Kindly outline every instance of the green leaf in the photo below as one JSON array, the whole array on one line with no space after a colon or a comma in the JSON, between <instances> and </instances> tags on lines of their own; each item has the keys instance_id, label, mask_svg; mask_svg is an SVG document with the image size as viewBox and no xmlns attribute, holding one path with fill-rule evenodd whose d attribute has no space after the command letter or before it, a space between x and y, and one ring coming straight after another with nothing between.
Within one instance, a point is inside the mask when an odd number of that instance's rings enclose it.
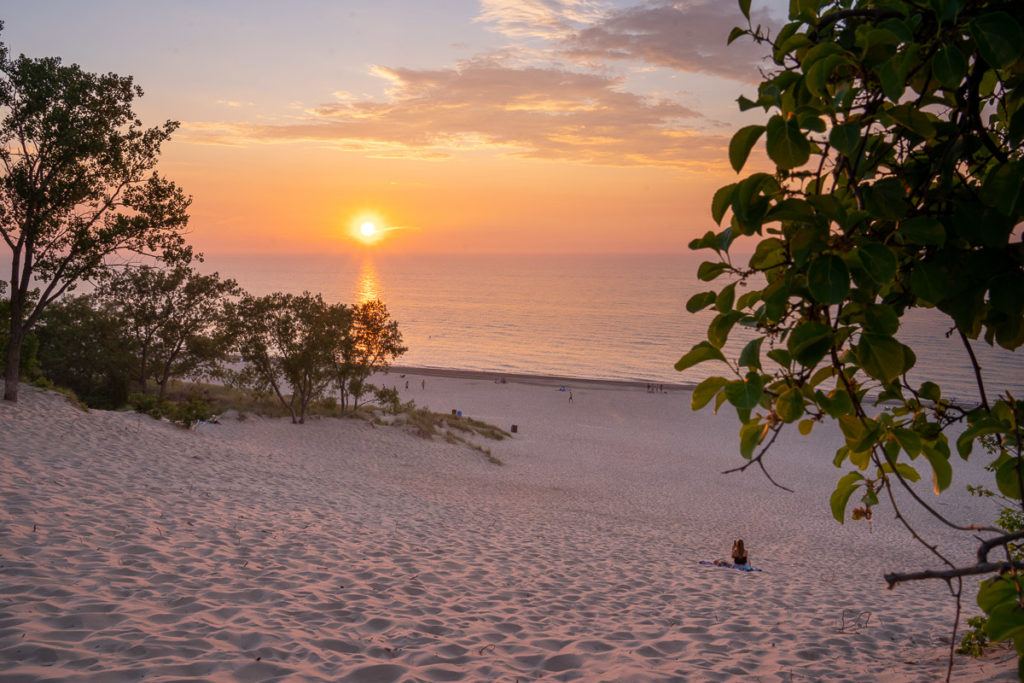
<instances>
[{"instance_id":1,"label":"green leaf","mask_svg":"<svg viewBox=\"0 0 1024 683\"><path fill-rule=\"evenodd\" d=\"M696 313L712 305L716 302L717 297L716 293L712 291L698 293L694 295L687 301L686 310L690 313Z\"/></svg>"},{"instance_id":2,"label":"green leaf","mask_svg":"<svg viewBox=\"0 0 1024 683\"><path fill-rule=\"evenodd\" d=\"M928 303L937 304L943 301L949 296L951 284L944 270L935 263L925 262L916 265L911 275L911 291L920 299Z\"/></svg>"},{"instance_id":3,"label":"green leaf","mask_svg":"<svg viewBox=\"0 0 1024 683\"><path fill-rule=\"evenodd\" d=\"M758 337L749 341L744 347L739 355L738 364L743 367L760 370L761 369L760 356L760 350L764 337Z\"/></svg>"},{"instance_id":4,"label":"green leaf","mask_svg":"<svg viewBox=\"0 0 1024 683\"><path fill-rule=\"evenodd\" d=\"M729 383L725 388L726 399L739 410L751 410L758 405L763 395L763 381L759 374L753 372L748 374L746 380L740 380Z\"/></svg>"},{"instance_id":5,"label":"green leaf","mask_svg":"<svg viewBox=\"0 0 1024 683\"><path fill-rule=\"evenodd\" d=\"M1024 164L1017 162L1009 162L996 167L986 176L982 189L981 197L984 202L1007 216L1015 217L1022 208L1022 193L1024 193Z\"/></svg>"},{"instance_id":6,"label":"green leaf","mask_svg":"<svg viewBox=\"0 0 1024 683\"><path fill-rule=\"evenodd\" d=\"M792 423L804 415L804 408L803 395L799 388L792 387L781 394L777 399L775 405L775 412L783 422Z\"/></svg>"},{"instance_id":7,"label":"green leaf","mask_svg":"<svg viewBox=\"0 0 1024 683\"><path fill-rule=\"evenodd\" d=\"M931 119L923 112L911 104L906 104L891 108L888 113L897 123L925 139L931 139L935 137L936 133L935 127Z\"/></svg>"},{"instance_id":8,"label":"green leaf","mask_svg":"<svg viewBox=\"0 0 1024 683\"><path fill-rule=\"evenodd\" d=\"M743 315L736 311L731 311L727 313L718 314L712 321L709 326L707 336L712 345L720 349L724 346L732 329L735 324Z\"/></svg>"},{"instance_id":9,"label":"green leaf","mask_svg":"<svg viewBox=\"0 0 1024 683\"><path fill-rule=\"evenodd\" d=\"M935 448L925 443L922 450L923 454L930 464L933 472L933 491L937 495L948 488L952 480L952 468L949 462L948 454L944 454Z\"/></svg>"},{"instance_id":10,"label":"green leaf","mask_svg":"<svg viewBox=\"0 0 1024 683\"><path fill-rule=\"evenodd\" d=\"M843 301L850 289L849 278L849 271L844 261L836 255L825 255L817 258L812 262L808 270L808 285L811 295L821 304L837 304Z\"/></svg>"},{"instance_id":11,"label":"green leaf","mask_svg":"<svg viewBox=\"0 0 1024 683\"><path fill-rule=\"evenodd\" d=\"M703 281L710 281L715 279L725 271L729 266L723 262L702 262L698 269L698 278Z\"/></svg>"},{"instance_id":12,"label":"green leaf","mask_svg":"<svg viewBox=\"0 0 1024 683\"><path fill-rule=\"evenodd\" d=\"M873 281L880 285L888 284L895 276L899 264L895 255L887 246L877 242L868 242L863 244L856 250L855 254L864 270Z\"/></svg>"},{"instance_id":13,"label":"green leaf","mask_svg":"<svg viewBox=\"0 0 1024 683\"><path fill-rule=\"evenodd\" d=\"M729 145L729 156L730 162L733 168L737 173L741 171L746 161L753 146L765 131L767 127L759 125L750 125L739 129L733 136Z\"/></svg>"},{"instance_id":14,"label":"green leaf","mask_svg":"<svg viewBox=\"0 0 1024 683\"><path fill-rule=\"evenodd\" d=\"M947 237L944 226L935 218L923 216L913 218L901 221L899 225L899 234L905 242L914 244L943 246Z\"/></svg>"},{"instance_id":15,"label":"green leaf","mask_svg":"<svg viewBox=\"0 0 1024 683\"><path fill-rule=\"evenodd\" d=\"M921 437L915 432L908 429L898 428L893 430L893 435L900 446L912 459L916 457L921 453L923 444Z\"/></svg>"},{"instance_id":16,"label":"green leaf","mask_svg":"<svg viewBox=\"0 0 1024 683\"><path fill-rule=\"evenodd\" d=\"M827 324L814 322L803 322L793 329L787 340L787 348L794 359L803 365L809 367L815 366L829 350L832 337L832 330Z\"/></svg>"},{"instance_id":17,"label":"green leaf","mask_svg":"<svg viewBox=\"0 0 1024 683\"><path fill-rule=\"evenodd\" d=\"M885 384L889 383L895 379L905 370L905 358L903 350L903 345L890 336L868 333L863 333L854 351L858 362L867 374Z\"/></svg>"},{"instance_id":18,"label":"green leaf","mask_svg":"<svg viewBox=\"0 0 1024 683\"><path fill-rule=\"evenodd\" d=\"M932 72L941 85L948 90L956 90L960 85L967 72L967 62L962 52L955 46L949 45L938 50L932 61Z\"/></svg>"},{"instance_id":19,"label":"green leaf","mask_svg":"<svg viewBox=\"0 0 1024 683\"><path fill-rule=\"evenodd\" d=\"M706 406L711 400L730 380L722 377L711 377L704 380L697 385L693 391L691 402L691 407L694 411L699 410Z\"/></svg>"},{"instance_id":20,"label":"green leaf","mask_svg":"<svg viewBox=\"0 0 1024 683\"><path fill-rule=\"evenodd\" d=\"M750 307L761 299L762 295L762 291L754 290L741 295L735 303L735 310L744 310Z\"/></svg>"},{"instance_id":21,"label":"green leaf","mask_svg":"<svg viewBox=\"0 0 1024 683\"><path fill-rule=\"evenodd\" d=\"M750 20L750 10L751 0L739 0L738 2L740 11L746 19Z\"/></svg>"},{"instance_id":22,"label":"green leaf","mask_svg":"<svg viewBox=\"0 0 1024 683\"><path fill-rule=\"evenodd\" d=\"M741 95L737 99L738 106L740 111L744 112L759 106L758 103L746 97Z\"/></svg>"},{"instance_id":23,"label":"green leaf","mask_svg":"<svg viewBox=\"0 0 1024 683\"><path fill-rule=\"evenodd\" d=\"M724 313L731 311L733 307L735 296L736 283L734 282L723 288L716 298L715 303L715 307L719 312Z\"/></svg>"},{"instance_id":24,"label":"green leaf","mask_svg":"<svg viewBox=\"0 0 1024 683\"><path fill-rule=\"evenodd\" d=\"M865 331L872 333L891 336L897 332L899 327L899 317L891 306L883 304L870 304L864 308L864 322L863 327Z\"/></svg>"},{"instance_id":25,"label":"green leaf","mask_svg":"<svg viewBox=\"0 0 1024 683\"><path fill-rule=\"evenodd\" d=\"M815 371L808 381L806 385L812 388L815 387L825 380L834 376L836 371L832 366L828 365L822 367Z\"/></svg>"},{"instance_id":26,"label":"green leaf","mask_svg":"<svg viewBox=\"0 0 1024 683\"><path fill-rule=\"evenodd\" d=\"M742 456L748 460L751 458L756 447L761 441L765 433L766 425L762 425L756 418L747 422L742 425L740 431L740 451Z\"/></svg>"},{"instance_id":27,"label":"green leaf","mask_svg":"<svg viewBox=\"0 0 1024 683\"><path fill-rule=\"evenodd\" d=\"M803 165L808 161L810 154L810 144L800 129L796 119L787 120L780 115L775 115L769 121L767 127L767 149L769 156L780 169L792 169Z\"/></svg>"},{"instance_id":28,"label":"green leaf","mask_svg":"<svg viewBox=\"0 0 1024 683\"><path fill-rule=\"evenodd\" d=\"M787 368L792 364L792 357L788 350L780 348L776 348L770 350L766 353L767 357L782 367Z\"/></svg>"},{"instance_id":29,"label":"green leaf","mask_svg":"<svg viewBox=\"0 0 1024 683\"><path fill-rule=\"evenodd\" d=\"M998 642L1011 639L1017 639L1024 635L1024 608L1020 607L1016 600L1007 600L997 606L989 612L985 630L992 642Z\"/></svg>"},{"instance_id":30,"label":"green leaf","mask_svg":"<svg viewBox=\"0 0 1024 683\"><path fill-rule=\"evenodd\" d=\"M884 178L871 185L863 188L864 203L868 211L877 216L883 218L897 220L905 215L909 207L906 200L906 194L901 180L894 178Z\"/></svg>"},{"instance_id":31,"label":"green leaf","mask_svg":"<svg viewBox=\"0 0 1024 683\"><path fill-rule=\"evenodd\" d=\"M1016 602L1018 595L1022 588L1020 583L1021 579L1012 575L1002 575L980 582L977 600L978 605L985 613L990 613L1002 604L1009 602Z\"/></svg>"},{"instance_id":32,"label":"green leaf","mask_svg":"<svg viewBox=\"0 0 1024 683\"><path fill-rule=\"evenodd\" d=\"M941 390L939 386L933 382L928 381L923 383L920 388L918 393L924 398L933 402L938 402L941 398Z\"/></svg>"},{"instance_id":33,"label":"green leaf","mask_svg":"<svg viewBox=\"0 0 1024 683\"><path fill-rule=\"evenodd\" d=\"M784 245L781 240L771 237L760 241L757 245L754 253L749 262L750 267L756 270L768 270L786 262L786 254Z\"/></svg>"},{"instance_id":34,"label":"green leaf","mask_svg":"<svg viewBox=\"0 0 1024 683\"><path fill-rule=\"evenodd\" d=\"M997 422L985 420L972 425L959 436L956 443L957 450L960 456L966 460L970 455L973 449L973 444L975 440L983 436L1000 433L1006 430Z\"/></svg>"},{"instance_id":35,"label":"green leaf","mask_svg":"<svg viewBox=\"0 0 1024 683\"><path fill-rule=\"evenodd\" d=\"M801 420L798 424L798 430L801 435L806 436L812 432L814 424L814 419L807 419Z\"/></svg>"},{"instance_id":36,"label":"green leaf","mask_svg":"<svg viewBox=\"0 0 1024 683\"><path fill-rule=\"evenodd\" d=\"M747 33L747 30L741 27L737 26L732 29L729 34L726 45L729 45L737 39L741 37Z\"/></svg>"},{"instance_id":37,"label":"green leaf","mask_svg":"<svg viewBox=\"0 0 1024 683\"><path fill-rule=\"evenodd\" d=\"M720 225L724 217L726 211L732 202L738 184L736 183L725 186L716 191L713 197L712 206L712 216L716 223Z\"/></svg>"},{"instance_id":38,"label":"green leaf","mask_svg":"<svg viewBox=\"0 0 1024 683\"><path fill-rule=\"evenodd\" d=\"M829 140L830 145L848 157L853 157L856 153L860 144L860 126L856 123L849 123L835 126L830 130Z\"/></svg>"},{"instance_id":39,"label":"green leaf","mask_svg":"<svg viewBox=\"0 0 1024 683\"><path fill-rule=\"evenodd\" d=\"M719 349L705 341L697 344L678 361L674 366L676 370L682 372L700 363L713 360L725 361L725 358Z\"/></svg>"},{"instance_id":40,"label":"green leaf","mask_svg":"<svg viewBox=\"0 0 1024 683\"><path fill-rule=\"evenodd\" d=\"M998 489L1003 495L1019 501L1022 497L1022 492L1020 484L1022 474L1018 471L1018 467L1024 467L1024 463L1021 463L1017 458L1009 457L1001 464L996 471L996 481Z\"/></svg>"},{"instance_id":41,"label":"green leaf","mask_svg":"<svg viewBox=\"0 0 1024 683\"><path fill-rule=\"evenodd\" d=\"M980 53L991 66L999 68L1008 67L1018 59L1024 46L1024 32L1016 20L1009 13L998 11L988 11L981 14L970 22L970 31L976 42Z\"/></svg>"},{"instance_id":42,"label":"green leaf","mask_svg":"<svg viewBox=\"0 0 1024 683\"><path fill-rule=\"evenodd\" d=\"M845 512L849 499L854 491L864 479L862 475L858 472L850 472L841 478L837 484L836 488L830 498L830 505L833 516L840 524L844 523Z\"/></svg>"},{"instance_id":43,"label":"green leaf","mask_svg":"<svg viewBox=\"0 0 1024 683\"><path fill-rule=\"evenodd\" d=\"M920 474L911 466L905 463L885 463L883 466L883 471L890 472L896 471L902 478L912 482L916 482L920 480Z\"/></svg>"}]
</instances>

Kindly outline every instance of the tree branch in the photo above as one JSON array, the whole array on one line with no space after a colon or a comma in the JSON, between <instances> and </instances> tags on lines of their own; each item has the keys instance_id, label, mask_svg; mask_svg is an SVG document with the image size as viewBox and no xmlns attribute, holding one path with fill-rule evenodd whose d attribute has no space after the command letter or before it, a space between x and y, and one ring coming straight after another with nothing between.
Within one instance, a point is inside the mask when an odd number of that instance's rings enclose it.
<instances>
[{"instance_id":1,"label":"tree branch","mask_svg":"<svg viewBox=\"0 0 1024 683\"><path fill-rule=\"evenodd\" d=\"M925 570L920 572L906 573L895 573L885 574L884 577L890 590L902 582L932 579L941 579L947 582L959 577L998 573L1013 569L1024 569L1024 562L1018 561L1009 561L1005 562L986 562L964 567L957 567L945 570Z\"/></svg>"}]
</instances>

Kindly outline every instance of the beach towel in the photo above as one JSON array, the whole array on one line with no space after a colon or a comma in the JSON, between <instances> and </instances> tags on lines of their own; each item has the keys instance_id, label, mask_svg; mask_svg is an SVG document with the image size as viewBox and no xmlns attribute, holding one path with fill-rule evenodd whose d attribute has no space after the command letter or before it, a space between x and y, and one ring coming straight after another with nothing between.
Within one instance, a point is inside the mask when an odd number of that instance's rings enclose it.
<instances>
[{"instance_id":1,"label":"beach towel","mask_svg":"<svg viewBox=\"0 0 1024 683\"><path fill-rule=\"evenodd\" d=\"M753 567L754 566L748 564L744 565L732 564L721 565L711 561L702 560L698 563L705 566L709 566L735 570L745 572L762 572L762 569Z\"/></svg>"}]
</instances>

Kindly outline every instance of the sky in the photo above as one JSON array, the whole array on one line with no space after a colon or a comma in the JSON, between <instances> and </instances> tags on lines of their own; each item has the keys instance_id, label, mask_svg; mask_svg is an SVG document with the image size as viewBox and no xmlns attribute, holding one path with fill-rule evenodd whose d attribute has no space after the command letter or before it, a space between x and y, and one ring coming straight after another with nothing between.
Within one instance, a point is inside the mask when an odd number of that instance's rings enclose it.
<instances>
[{"instance_id":1,"label":"sky","mask_svg":"<svg viewBox=\"0 0 1024 683\"><path fill-rule=\"evenodd\" d=\"M4 41L14 53L60 57L92 71L131 74L146 93L135 109L148 125L176 119L182 126L164 149L159 169L193 196L189 239L205 253L352 253L370 249L387 253L669 253L686 251L687 241L713 227L709 206L714 190L736 178L727 161L727 141L737 127L758 121L756 113L739 114L735 98L754 93L762 50L742 40L726 47L726 35L743 20L733 0L625 1L587 0L291 0L287 2L192 0L158 3L112 0L6 0L0 8ZM754 23L777 24L785 12L781 0L753 4ZM369 244L353 237L365 222L377 230Z\"/></svg>"}]
</instances>

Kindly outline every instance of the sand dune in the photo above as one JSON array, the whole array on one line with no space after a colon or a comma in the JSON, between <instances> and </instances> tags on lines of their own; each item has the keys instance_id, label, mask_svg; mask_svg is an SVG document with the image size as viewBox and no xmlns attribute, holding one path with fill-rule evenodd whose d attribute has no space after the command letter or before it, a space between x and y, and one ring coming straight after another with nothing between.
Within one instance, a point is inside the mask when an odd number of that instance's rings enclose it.
<instances>
[{"instance_id":1,"label":"sand dune","mask_svg":"<svg viewBox=\"0 0 1024 683\"><path fill-rule=\"evenodd\" d=\"M468 681L863 680L930 681L942 676L952 605L937 584L884 590L881 572L929 562L884 512L872 526L833 523L827 509L836 434L828 431L782 444L772 470L798 492L787 495L754 474L722 476L716 472L735 461L735 418L690 414L686 392L647 395L642 388L578 383L571 406L566 394L543 382L496 384L486 379L429 377L389 377L407 397L440 410L455 408L505 427L520 425L515 439L490 446L505 466L489 465L477 452L352 420L316 420L302 427L256 417L187 431L132 413L80 412L57 396L25 387L21 404L0 407L0 680ZM727 554L734 535L746 538L761 573L748 574L698 564ZM958 662L957 680L1014 680L1005 654L980 662ZM967 519L992 515L979 501L954 493L939 500L946 510ZM935 540L949 540L932 522L916 520Z\"/></svg>"}]
</instances>

